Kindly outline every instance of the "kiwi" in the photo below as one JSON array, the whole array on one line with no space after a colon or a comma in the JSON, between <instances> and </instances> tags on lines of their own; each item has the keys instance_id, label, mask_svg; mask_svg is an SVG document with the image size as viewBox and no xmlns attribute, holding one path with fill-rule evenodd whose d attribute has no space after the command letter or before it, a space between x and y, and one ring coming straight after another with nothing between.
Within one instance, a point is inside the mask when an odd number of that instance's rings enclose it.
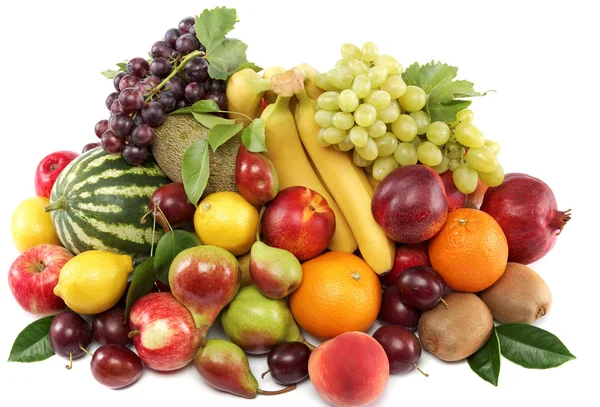
<instances>
[{"instance_id":1,"label":"kiwi","mask_svg":"<svg viewBox=\"0 0 600 407\"><path fill-rule=\"evenodd\" d=\"M173 182L182 182L182 161L184 153L193 142L203 139L207 139L210 130L199 123L189 113L177 115L167 116L163 124L154 129L155 135L152 147L152 153L160 167ZM234 136L223 145L215 152L209 147L210 175L203 197L215 192L226 191L236 191L235 176L236 157L242 137Z\"/></svg>"},{"instance_id":2,"label":"kiwi","mask_svg":"<svg viewBox=\"0 0 600 407\"><path fill-rule=\"evenodd\" d=\"M552 296L549 288L543 279L532 269L522 264L509 262L504 273L496 283L480 293L480 297L490 310L494 318L501 323L525 323L530 324L546 314L550 308L552 301Z\"/></svg>"},{"instance_id":3,"label":"kiwi","mask_svg":"<svg viewBox=\"0 0 600 407\"><path fill-rule=\"evenodd\" d=\"M464 359L479 350L490 338L494 324L491 312L480 298L476 294L452 292L443 297L448 307L441 303L431 309L424 312L421 317L418 326L419 337L424 348L439 358L445 361L456 361Z\"/></svg>"}]
</instances>

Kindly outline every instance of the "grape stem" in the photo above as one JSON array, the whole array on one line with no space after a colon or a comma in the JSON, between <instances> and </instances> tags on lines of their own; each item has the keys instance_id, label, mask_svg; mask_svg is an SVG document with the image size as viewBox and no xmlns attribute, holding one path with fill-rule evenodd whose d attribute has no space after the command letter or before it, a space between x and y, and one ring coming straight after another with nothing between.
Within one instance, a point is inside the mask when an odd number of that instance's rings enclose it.
<instances>
[{"instance_id":1,"label":"grape stem","mask_svg":"<svg viewBox=\"0 0 600 407\"><path fill-rule=\"evenodd\" d=\"M167 82L180 72L188 61L198 56L204 56L205 52L197 50L187 55L172 71L162 82L157 85L147 97L145 103L149 102L156 94L159 90L163 88Z\"/></svg>"}]
</instances>

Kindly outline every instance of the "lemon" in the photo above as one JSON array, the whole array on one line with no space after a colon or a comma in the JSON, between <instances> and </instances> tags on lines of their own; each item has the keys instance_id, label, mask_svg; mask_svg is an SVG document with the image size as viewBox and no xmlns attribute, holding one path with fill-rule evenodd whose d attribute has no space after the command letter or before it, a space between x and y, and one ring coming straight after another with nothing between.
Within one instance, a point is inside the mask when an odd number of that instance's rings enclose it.
<instances>
[{"instance_id":1,"label":"lemon","mask_svg":"<svg viewBox=\"0 0 600 407\"><path fill-rule=\"evenodd\" d=\"M50 213L45 213L44 208L49 204L49 200L44 197L37 196L26 200L20 203L13 213L11 224L11 231L14 243L20 253L40 244L47 244L62 245L54 228L51 218Z\"/></svg>"},{"instance_id":2,"label":"lemon","mask_svg":"<svg viewBox=\"0 0 600 407\"><path fill-rule=\"evenodd\" d=\"M117 303L125 291L129 274L133 271L133 262L131 256L115 254L110 252L99 250L90 250L82 253L74 257L65 264L60 272L58 282L54 289L54 294L62 298L68 307L79 314L96 314L107 310Z\"/></svg>"},{"instance_id":3,"label":"lemon","mask_svg":"<svg viewBox=\"0 0 600 407\"><path fill-rule=\"evenodd\" d=\"M218 246L237 256L248 252L255 241L259 216L258 211L239 194L234 192L218 192L209 195L203 200L199 204L194 215L194 225L196 233L204 244Z\"/></svg>"}]
</instances>

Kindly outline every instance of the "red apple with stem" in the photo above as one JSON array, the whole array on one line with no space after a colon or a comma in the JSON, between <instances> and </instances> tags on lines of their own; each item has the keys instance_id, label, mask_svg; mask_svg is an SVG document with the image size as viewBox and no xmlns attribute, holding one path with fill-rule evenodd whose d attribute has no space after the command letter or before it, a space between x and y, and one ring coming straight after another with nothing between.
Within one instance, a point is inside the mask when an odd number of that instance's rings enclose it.
<instances>
[{"instance_id":1,"label":"red apple with stem","mask_svg":"<svg viewBox=\"0 0 600 407\"><path fill-rule=\"evenodd\" d=\"M49 198L53 186L57 178L64 168L80 154L70 151L59 151L48 155L41 160L36 170L35 177L35 189L36 195Z\"/></svg>"},{"instance_id":2,"label":"red apple with stem","mask_svg":"<svg viewBox=\"0 0 600 407\"><path fill-rule=\"evenodd\" d=\"M32 314L40 316L56 314L65 308L64 300L54 294L53 290L57 283L60 272L64 264L74 257L67 249L56 245L42 244L33 247L23 253L14 261L9 270L8 278L9 286L14 297L21 307Z\"/></svg>"}]
</instances>

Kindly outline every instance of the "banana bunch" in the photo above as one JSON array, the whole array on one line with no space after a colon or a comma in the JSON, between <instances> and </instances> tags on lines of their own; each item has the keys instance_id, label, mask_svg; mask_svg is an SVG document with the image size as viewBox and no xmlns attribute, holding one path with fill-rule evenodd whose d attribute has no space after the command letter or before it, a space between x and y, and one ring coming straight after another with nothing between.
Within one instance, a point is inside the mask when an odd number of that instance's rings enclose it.
<instances>
[{"instance_id":1,"label":"banana bunch","mask_svg":"<svg viewBox=\"0 0 600 407\"><path fill-rule=\"evenodd\" d=\"M265 122L265 139L267 150L266 154L277 170L281 188L299 185L312 189L325 197L336 216L336 229L329 246L329 250L353 253L358 247L363 258L376 273L381 274L390 270L394 261L395 246L373 219L371 211L371 201L376 181L368 177L363 170L355 165L351 155L320 145L317 138L320 127L315 121L316 100L323 91L317 87L314 80L318 72L309 64L301 64L288 71L281 67L274 67L265 71L263 77L253 72L239 71L228 80L227 93L230 110L240 111L252 118L260 116ZM265 110L260 109L263 98L267 104Z\"/></svg>"}]
</instances>

